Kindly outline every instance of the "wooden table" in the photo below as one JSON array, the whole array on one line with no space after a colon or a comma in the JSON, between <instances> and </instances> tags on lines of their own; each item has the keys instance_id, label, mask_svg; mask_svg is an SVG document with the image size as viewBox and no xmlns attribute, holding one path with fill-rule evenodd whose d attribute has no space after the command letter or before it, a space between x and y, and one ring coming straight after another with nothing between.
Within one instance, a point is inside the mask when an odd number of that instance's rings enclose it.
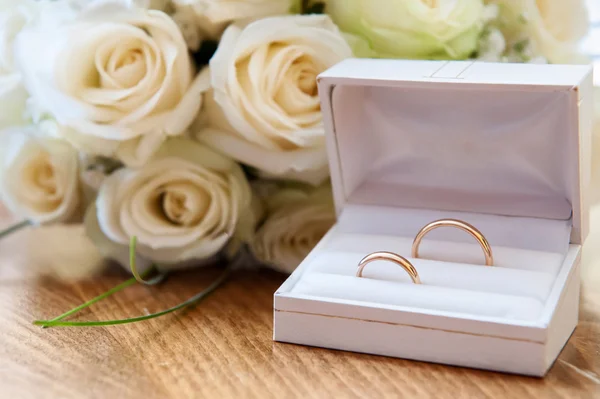
<instances>
[{"instance_id":1,"label":"wooden table","mask_svg":"<svg viewBox=\"0 0 600 399\"><path fill-rule=\"evenodd\" d=\"M125 280L128 276L118 269L112 268L98 276L68 283L63 280L91 270L100 257L83 239L81 228L22 231L0 242L0 398L161 398L170 397L263 398L398 397L419 398L506 397L523 398L600 398L600 251L592 249L600 243L600 208L594 211L597 226L589 240L584 265L580 320L579 326L546 378L538 379L389 358L277 343L272 342L272 295L285 277L271 272L239 272L220 290L192 310L136 324L110 327L41 329L30 324L35 318L51 318ZM158 287L135 286L82 312L81 319L103 319L129 317L170 307L200 290L216 275L216 269L178 274ZM62 279L42 277L50 269Z\"/></svg>"}]
</instances>

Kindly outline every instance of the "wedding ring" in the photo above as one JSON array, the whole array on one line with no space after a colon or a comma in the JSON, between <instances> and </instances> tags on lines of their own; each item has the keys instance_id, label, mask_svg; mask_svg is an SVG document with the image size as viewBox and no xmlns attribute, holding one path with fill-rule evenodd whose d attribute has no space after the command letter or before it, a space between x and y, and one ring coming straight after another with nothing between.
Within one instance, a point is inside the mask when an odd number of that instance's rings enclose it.
<instances>
[{"instance_id":1,"label":"wedding ring","mask_svg":"<svg viewBox=\"0 0 600 399\"><path fill-rule=\"evenodd\" d=\"M421 282L417 271L413 265L405 258L399 255L394 253L381 251L372 253L363 258L359 263L356 275L358 277L362 277L363 270L366 265L374 261L381 260L389 261L397 264L401 266L410 276L414 284L421 284Z\"/></svg>"},{"instance_id":2,"label":"wedding ring","mask_svg":"<svg viewBox=\"0 0 600 399\"><path fill-rule=\"evenodd\" d=\"M459 228L473 236L480 244L485 256L485 264L488 266L493 266L493 256L491 246L483 234L475 227L463 221L454 219L442 219L429 223L420 230L413 241L412 250L412 258L419 258L419 246L424 236L431 231L437 228L446 226Z\"/></svg>"}]
</instances>

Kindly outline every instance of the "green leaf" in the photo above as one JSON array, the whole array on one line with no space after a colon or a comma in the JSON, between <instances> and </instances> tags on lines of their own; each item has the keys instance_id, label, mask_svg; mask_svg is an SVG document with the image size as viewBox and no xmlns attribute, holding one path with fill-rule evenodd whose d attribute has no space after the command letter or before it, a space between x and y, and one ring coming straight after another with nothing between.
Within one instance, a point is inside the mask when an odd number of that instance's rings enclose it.
<instances>
[{"instance_id":1,"label":"green leaf","mask_svg":"<svg viewBox=\"0 0 600 399\"><path fill-rule=\"evenodd\" d=\"M529 41L528 39L524 39L514 44L513 47L514 50L519 53L523 53L529 43Z\"/></svg>"},{"instance_id":2,"label":"green leaf","mask_svg":"<svg viewBox=\"0 0 600 399\"><path fill-rule=\"evenodd\" d=\"M95 170L100 172L106 175L110 175L117 170L122 168L125 165L121 162L108 157L100 156L96 156L91 164L86 167L86 170Z\"/></svg>"},{"instance_id":3,"label":"green leaf","mask_svg":"<svg viewBox=\"0 0 600 399\"><path fill-rule=\"evenodd\" d=\"M201 67L205 65L208 65L210 60L216 51L218 46L218 41L210 40L204 40L200 47L197 51L193 53L193 58L197 65Z\"/></svg>"},{"instance_id":4,"label":"green leaf","mask_svg":"<svg viewBox=\"0 0 600 399\"><path fill-rule=\"evenodd\" d=\"M325 10L325 3L319 2L317 2L310 5L303 9L303 14L323 14Z\"/></svg>"}]
</instances>

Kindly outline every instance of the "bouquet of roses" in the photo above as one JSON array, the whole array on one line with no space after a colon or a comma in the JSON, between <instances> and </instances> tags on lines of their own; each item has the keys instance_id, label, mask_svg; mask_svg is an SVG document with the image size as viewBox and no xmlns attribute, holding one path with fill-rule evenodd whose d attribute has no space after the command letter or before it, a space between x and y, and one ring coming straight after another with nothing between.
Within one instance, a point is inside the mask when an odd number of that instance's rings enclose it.
<instances>
[{"instance_id":1,"label":"bouquet of roses","mask_svg":"<svg viewBox=\"0 0 600 399\"><path fill-rule=\"evenodd\" d=\"M160 273L201 265L219 255L230 258L246 247L262 263L290 273L332 225L335 218L329 186L323 124L316 84L316 75L347 57L368 57L427 59L476 59L505 62L587 62L577 51L577 43L587 32L587 16L583 1L545 0L330 0L326 2L283 0L0 0L0 193L6 206L23 221L5 232L30 224L81 223L103 256L129 267L140 282L154 269Z\"/></svg>"}]
</instances>

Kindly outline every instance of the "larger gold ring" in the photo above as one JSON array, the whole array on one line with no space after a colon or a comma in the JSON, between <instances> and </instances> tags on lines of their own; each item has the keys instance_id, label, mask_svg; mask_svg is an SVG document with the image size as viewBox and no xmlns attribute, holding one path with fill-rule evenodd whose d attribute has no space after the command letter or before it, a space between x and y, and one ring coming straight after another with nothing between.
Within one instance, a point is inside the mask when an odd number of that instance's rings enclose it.
<instances>
[{"instance_id":1,"label":"larger gold ring","mask_svg":"<svg viewBox=\"0 0 600 399\"><path fill-rule=\"evenodd\" d=\"M389 252L382 251L372 253L363 258L359 263L356 275L358 277L362 277L363 270L366 265L374 261L381 260L390 261L399 265L409 274L414 284L421 284L419 276L414 266L405 258L397 254Z\"/></svg>"},{"instance_id":2,"label":"larger gold ring","mask_svg":"<svg viewBox=\"0 0 600 399\"><path fill-rule=\"evenodd\" d=\"M419 258L419 246L424 236L431 231L437 228L445 226L455 227L467 232L477 240L481 246L485 256L485 264L488 266L493 266L493 256L491 246L483 234L476 228L470 224L460 220L452 219L442 219L430 223L425 226L419 231L414 240L412 246L412 258Z\"/></svg>"}]
</instances>

